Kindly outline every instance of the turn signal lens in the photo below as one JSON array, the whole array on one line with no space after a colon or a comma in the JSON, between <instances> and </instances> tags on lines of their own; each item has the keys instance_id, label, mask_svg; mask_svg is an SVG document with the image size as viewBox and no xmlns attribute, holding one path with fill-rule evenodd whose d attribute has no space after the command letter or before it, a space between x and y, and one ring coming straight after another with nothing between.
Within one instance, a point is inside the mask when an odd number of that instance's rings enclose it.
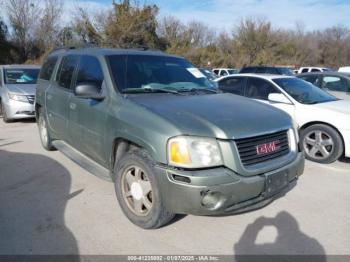
<instances>
[{"instance_id":1,"label":"turn signal lens","mask_svg":"<svg viewBox=\"0 0 350 262\"><path fill-rule=\"evenodd\" d=\"M192 161L191 160L188 149L187 145L187 141L184 139L178 138L180 139L178 139L171 141L170 146L170 162L177 164L184 165L190 165Z\"/></svg>"}]
</instances>

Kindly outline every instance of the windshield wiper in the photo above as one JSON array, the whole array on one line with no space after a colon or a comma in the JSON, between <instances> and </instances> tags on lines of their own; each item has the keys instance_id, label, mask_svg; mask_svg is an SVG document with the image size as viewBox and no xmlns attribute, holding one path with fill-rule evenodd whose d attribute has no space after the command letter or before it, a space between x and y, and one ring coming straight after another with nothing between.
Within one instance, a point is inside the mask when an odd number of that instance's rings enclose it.
<instances>
[{"instance_id":1,"label":"windshield wiper","mask_svg":"<svg viewBox=\"0 0 350 262\"><path fill-rule=\"evenodd\" d=\"M181 95L185 95L175 90L173 90L162 88L131 88L129 89L125 89L124 88L123 93L138 93L155 92L160 92L174 94Z\"/></svg>"},{"instance_id":2,"label":"windshield wiper","mask_svg":"<svg viewBox=\"0 0 350 262\"><path fill-rule=\"evenodd\" d=\"M206 88L189 88L187 89L182 89L178 91L185 92L189 92L202 91L206 91L211 93L215 93L216 94L220 92L217 90Z\"/></svg>"}]
</instances>

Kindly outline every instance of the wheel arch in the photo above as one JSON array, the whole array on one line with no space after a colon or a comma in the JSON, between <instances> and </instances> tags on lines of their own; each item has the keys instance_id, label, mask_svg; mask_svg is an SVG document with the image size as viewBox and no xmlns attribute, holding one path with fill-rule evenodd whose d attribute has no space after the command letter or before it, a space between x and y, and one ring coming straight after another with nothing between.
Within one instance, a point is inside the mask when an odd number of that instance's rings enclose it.
<instances>
[{"instance_id":1,"label":"wheel arch","mask_svg":"<svg viewBox=\"0 0 350 262\"><path fill-rule=\"evenodd\" d=\"M320 125L324 125L333 128L339 135L342 141L344 149L343 147L343 150L342 155L346 154L345 153L345 142L342 133L336 127L331 124L325 122L319 121L311 121L313 122L308 122L304 124L304 125L299 128L299 137L301 137L301 132L307 128L311 126L319 124Z\"/></svg>"}]
</instances>

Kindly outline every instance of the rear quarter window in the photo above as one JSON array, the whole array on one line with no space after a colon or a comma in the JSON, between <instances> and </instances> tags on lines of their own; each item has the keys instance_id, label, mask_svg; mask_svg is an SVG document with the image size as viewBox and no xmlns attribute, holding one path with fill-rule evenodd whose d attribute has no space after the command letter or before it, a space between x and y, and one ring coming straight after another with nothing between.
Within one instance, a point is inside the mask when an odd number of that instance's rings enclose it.
<instances>
[{"instance_id":1,"label":"rear quarter window","mask_svg":"<svg viewBox=\"0 0 350 262\"><path fill-rule=\"evenodd\" d=\"M56 57L51 57L47 58L47 59L43 65L39 75L39 79L48 80L50 80L56 64L58 59L58 57L54 56Z\"/></svg>"}]
</instances>

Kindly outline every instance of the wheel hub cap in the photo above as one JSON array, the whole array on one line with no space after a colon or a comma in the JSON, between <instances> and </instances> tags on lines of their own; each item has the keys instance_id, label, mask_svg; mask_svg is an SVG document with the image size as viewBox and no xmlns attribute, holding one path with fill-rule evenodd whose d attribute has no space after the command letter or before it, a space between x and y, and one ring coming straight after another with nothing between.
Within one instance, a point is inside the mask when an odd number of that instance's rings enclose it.
<instances>
[{"instance_id":1,"label":"wheel hub cap","mask_svg":"<svg viewBox=\"0 0 350 262\"><path fill-rule=\"evenodd\" d=\"M134 182L133 184L132 182L131 188L130 188L132 196L137 200L140 200L143 196L143 191L141 186L140 183Z\"/></svg>"}]
</instances>

